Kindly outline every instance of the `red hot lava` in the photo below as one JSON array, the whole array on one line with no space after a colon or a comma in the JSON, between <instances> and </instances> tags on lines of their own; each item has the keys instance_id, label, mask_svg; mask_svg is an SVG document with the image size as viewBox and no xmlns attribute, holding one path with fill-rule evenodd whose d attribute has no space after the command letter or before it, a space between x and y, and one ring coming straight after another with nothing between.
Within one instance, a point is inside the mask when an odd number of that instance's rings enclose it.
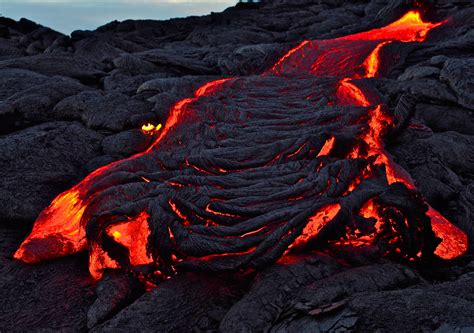
<instances>
[{"instance_id":1,"label":"red hot lava","mask_svg":"<svg viewBox=\"0 0 474 333\"><path fill-rule=\"evenodd\" d=\"M231 195L252 196L252 192L241 192L236 184L219 185L219 178L239 174L239 181L253 184L252 179L245 176L248 169L256 173L268 166L276 166L285 159L304 164L317 161L316 172L322 174L340 139L336 134L328 136L323 144L316 148L306 141L291 151L282 151L265 161L252 162L249 158L240 160L238 169L227 162L214 167L197 163L187 156L176 158L177 166L160 166L166 163L155 155L178 156L186 138L186 126L215 121L211 117L228 117L240 128L239 134L230 127L230 134L225 134L213 125L202 131L202 140L215 140L222 146L233 140L232 135L246 135L251 123L269 121L270 114L275 116L273 122L284 119L285 115L272 112L235 117L232 113L217 115L206 109L206 101L229 90L229 96L233 94L232 85L239 87L239 79L223 79L208 83L196 90L194 97L182 100L173 105L165 127L146 125L143 130L158 136L148 151L97 169L71 189L59 195L38 217L31 233L13 256L30 264L90 249L90 274L99 279L105 268L132 268L152 265L154 277L169 276L175 273L175 266L187 260L205 262L220 259L220 267L241 267L246 264L256 266L261 263L257 257L267 255L274 261L283 255L288 248L305 244L317 237L341 216L349 218L343 202L364 183L373 179L377 169L384 168L387 185L400 183L417 194L413 181L407 173L394 163L384 149L383 137L394 122L375 94L363 81L380 76L380 53L392 42L423 42L429 31L443 23L424 22L418 12L411 11L397 21L382 28L330 40L305 41L287 53L268 72L261 76L259 86L269 85L268 80L285 80L289 91L300 82L328 77L337 80L334 96L327 104L336 107L350 107L366 110L365 116L352 124L361 128L354 143L343 158L350 163L364 159L366 166L343 189L343 193L335 199L331 188L339 185L341 177L328 178L326 188L312 195L324 202L315 208L311 204L311 188L303 175L291 185L305 189L302 195L287 196L281 205L288 207L302 203L311 214L302 214L298 208L293 218L280 213L279 207L270 203L265 207L256 202L237 207L229 202L239 200ZM373 194L360 203L356 216L374 222L370 233L356 228L331 242L334 246L348 244L359 246L370 245L383 234L391 234L388 243L404 242L394 221L400 221L408 226L411 222L398 207L384 205ZM432 251L441 258L451 259L466 253L467 236L420 199L425 212L416 221L431 221L432 230L441 241ZM165 194L153 194L161 199L157 207L147 201L158 187L155 182L161 182L178 193L191 187L183 179L191 173L198 184L182 198L165 198ZM208 242L218 234L222 236L219 244L206 251L190 247L191 237L202 237ZM220 191L221 198L213 197L206 202L196 197L205 186L207 192ZM125 193L116 187L129 185L136 180L132 175L139 175L140 185ZM269 191L265 196L276 202L283 199ZM223 262L247 257L236 264L226 266ZM267 245L276 235L281 235L277 245ZM173 170L182 174L171 179ZM158 209L162 220L154 218ZM272 123L266 127L275 134ZM416 256L420 257L422 249L418 247ZM299 129L286 124L290 131ZM275 174L284 170L272 169ZM285 179L293 175L281 174ZM152 172L154 167L162 173ZM240 243L233 243L236 236ZM161 245L153 247L153 242Z\"/></svg>"}]
</instances>

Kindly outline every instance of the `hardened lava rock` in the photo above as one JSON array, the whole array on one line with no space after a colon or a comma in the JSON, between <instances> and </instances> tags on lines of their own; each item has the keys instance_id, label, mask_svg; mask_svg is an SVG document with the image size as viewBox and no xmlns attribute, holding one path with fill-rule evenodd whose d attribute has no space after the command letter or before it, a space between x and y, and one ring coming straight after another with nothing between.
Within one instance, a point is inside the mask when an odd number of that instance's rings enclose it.
<instances>
[{"instance_id":1,"label":"hardened lava rock","mask_svg":"<svg viewBox=\"0 0 474 333\"><path fill-rule=\"evenodd\" d=\"M448 220L473 238L474 198L472 168L473 125L472 90L473 3L469 1L383 1L283 0L256 6L241 6L207 16L165 21L141 20L114 21L93 31L74 31L69 37L25 19L0 18L0 300L0 331L61 330L111 332L126 330L151 331L343 331L368 332L376 331L473 332L474 289L472 249L457 260L438 260L454 246L440 246L440 221ZM98 168L147 150L164 133L151 157L124 161L94 180L80 196L67 196L80 209L62 212L81 213L85 220L71 225L62 217L48 231L50 242L29 243L48 261L30 266L12 258L38 216L60 193L70 190ZM377 40L352 43L350 53L339 52L340 63L289 73L314 62L320 54L337 49L333 39L387 26L411 10L419 10L424 22L443 23L429 31L424 41ZM175 103L188 98L194 99L182 109L200 118L184 117L183 127L170 128ZM291 229L298 247L276 232L281 225ZM89 260L107 256L111 260L97 261L96 280L88 272ZM288 52L297 48L287 66L273 67ZM224 78L234 78L206 88L195 98L199 87ZM266 227L259 232L246 223L258 220ZM377 145L390 160L377 160ZM385 129L367 134L379 124ZM256 244L269 251L259 251L249 244Z\"/></svg>"}]
</instances>

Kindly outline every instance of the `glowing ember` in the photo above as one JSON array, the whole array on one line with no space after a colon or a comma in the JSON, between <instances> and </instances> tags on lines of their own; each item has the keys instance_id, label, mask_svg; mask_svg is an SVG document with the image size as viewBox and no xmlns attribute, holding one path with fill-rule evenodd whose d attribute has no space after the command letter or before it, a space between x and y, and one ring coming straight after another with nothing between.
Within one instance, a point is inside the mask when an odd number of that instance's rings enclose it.
<instances>
[{"instance_id":1,"label":"glowing ember","mask_svg":"<svg viewBox=\"0 0 474 333\"><path fill-rule=\"evenodd\" d=\"M154 125L150 123L147 124L142 126L142 132L144 132L146 134L153 134L157 132L162 128L162 124Z\"/></svg>"},{"instance_id":2,"label":"glowing ember","mask_svg":"<svg viewBox=\"0 0 474 333\"><path fill-rule=\"evenodd\" d=\"M308 222L304 228L300 236L296 237L294 244L299 245L306 243L319 233L324 226L331 221L336 216L340 209L340 204L332 204L321 208L316 214L310 217Z\"/></svg>"},{"instance_id":3,"label":"glowing ember","mask_svg":"<svg viewBox=\"0 0 474 333\"><path fill-rule=\"evenodd\" d=\"M39 216L31 232L14 255L18 259L32 263L89 249L91 274L98 279L105 268L121 268L133 271L145 265L152 273L148 279L165 278L175 274L180 265L197 266L218 270L263 265L275 261L296 245L304 245L329 228L335 233L328 240L337 245L372 246L383 240L383 254L396 253L411 261L433 253L444 259L453 259L467 250L467 236L422 200L409 175L394 163L384 149L383 138L393 124L391 116L364 80L381 76L381 54L391 42L422 42L430 30L442 24L424 22L418 12L411 11L395 22L385 27L332 40L304 41L285 55L264 75L250 78L260 84L251 84L243 79L223 79L207 83L195 91L194 97L181 100L172 107L165 126L149 124L142 126L143 133L159 135L147 151L98 169L73 188L59 195ZM320 113L312 100L319 93L311 90L321 77L334 79L332 98L327 104L335 107L334 116ZM255 99L259 91L266 94L275 81L281 85L271 96L277 100L282 93L294 95L294 103L283 102L284 111L270 109ZM227 107L226 98L241 104L242 108ZM442 241L438 246L429 230L429 219L435 235ZM353 137L340 135L349 126ZM351 112L339 112L344 107ZM345 224L334 228L336 222Z\"/></svg>"},{"instance_id":4,"label":"glowing ember","mask_svg":"<svg viewBox=\"0 0 474 333\"><path fill-rule=\"evenodd\" d=\"M321 149L317 156L320 157L320 156L329 155L334 146L335 142L335 137L331 137L326 141L324 145Z\"/></svg>"}]
</instances>

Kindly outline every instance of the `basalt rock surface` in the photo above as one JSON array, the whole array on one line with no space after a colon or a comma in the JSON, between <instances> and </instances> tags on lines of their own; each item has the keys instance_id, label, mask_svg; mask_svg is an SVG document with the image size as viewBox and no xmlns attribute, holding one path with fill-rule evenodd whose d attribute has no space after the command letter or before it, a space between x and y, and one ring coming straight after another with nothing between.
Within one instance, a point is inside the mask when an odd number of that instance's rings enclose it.
<instances>
[{"instance_id":1,"label":"basalt rock surface","mask_svg":"<svg viewBox=\"0 0 474 333\"><path fill-rule=\"evenodd\" d=\"M472 248L461 258L451 262L433 262L418 266L352 254L339 261L327 253L312 251L286 257L268 268L234 273L216 273L190 271L172 278L147 293L135 276L106 272L102 281L96 283L87 272L88 257L80 254L30 266L13 259L13 254L30 230L36 217L58 194L74 185L90 172L104 165L148 149L154 138L139 128L148 122L166 124L171 106L177 101L193 95L194 90L206 82L229 76L237 76L241 85L254 82L251 76L260 74L300 41L307 39L329 39L372 29L391 23L421 1L376 0L366 1L306 0L298 1L276 0L264 5L240 6L207 16L165 21L136 21L112 22L93 31L76 31L66 36L27 20L0 19L0 301L0 331L26 331L51 330L109 332L134 330L181 332L185 331L360 332L380 331L469 332L474 330L474 265ZM397 117L397 126L384 142L397 163L406 169L427 201L474 240L474 203L474 53L474 6L471 1L453 1L431 0L424 3L426 17L434 21L450 20L446 28L438 33L436 43L429 40L402 49L396 66L374 83L385 104ZM333 90L330 80L319 80L320 95ZM281 102L289 109L297 106L291 97ZM249 108L258 98L242 101ZM194 162L198 164L202 156L192 156Z\"/></svg>"}]
</instances>

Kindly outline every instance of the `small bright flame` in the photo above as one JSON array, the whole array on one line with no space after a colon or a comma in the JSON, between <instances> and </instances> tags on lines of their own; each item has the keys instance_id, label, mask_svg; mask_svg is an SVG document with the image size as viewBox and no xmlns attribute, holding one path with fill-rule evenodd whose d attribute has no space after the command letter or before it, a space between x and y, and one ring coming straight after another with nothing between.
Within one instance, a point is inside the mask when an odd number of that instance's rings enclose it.
<instances>
[{"instance_id":1,"label":"small bright flame","mask_svg":"<svg viewBox=\"0 0 474 333\"><path fill-rule=\"evenodd\" d=\"M159 131L162 127L162 125L161 123L157 125L156 126L150 123L147 124L142 126L142 131L147 134L154 134L154 133Z\"/></svg>"}]
</instances>

